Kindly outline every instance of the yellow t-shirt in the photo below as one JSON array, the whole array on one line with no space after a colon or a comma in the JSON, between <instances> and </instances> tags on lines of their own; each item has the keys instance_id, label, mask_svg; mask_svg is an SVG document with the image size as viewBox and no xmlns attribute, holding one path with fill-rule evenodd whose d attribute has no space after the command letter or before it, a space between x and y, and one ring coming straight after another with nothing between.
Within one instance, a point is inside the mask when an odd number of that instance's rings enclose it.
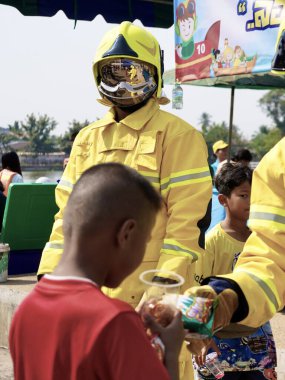
<instances>
[{"instance_id":1,"label":"yellow t-shirt","mask_svg":"<svg viewBox=\"0 0 285 380\"><path fill-rule=\"evenodd\" d=\"M220 222L212 229L206 234L206 238L205 251L202 256L196 263L195 274L195 281L201 283L204 278L213 275L219 275L232 272L235 265L238 257L244 246L245 242L238 241L225 232L222 228Z\"/></svg>"}]
</instances>

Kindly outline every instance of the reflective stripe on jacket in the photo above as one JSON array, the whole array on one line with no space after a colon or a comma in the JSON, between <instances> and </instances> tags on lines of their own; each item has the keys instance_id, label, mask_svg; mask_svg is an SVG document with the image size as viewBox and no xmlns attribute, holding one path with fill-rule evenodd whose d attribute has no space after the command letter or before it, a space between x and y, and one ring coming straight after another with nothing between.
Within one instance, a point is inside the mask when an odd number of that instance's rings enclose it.
<instances>
[{"instance_id":1,"label":"reflective stripe on jacket","mask_svg":"<svg viewBox=\"0 0 285 380\"><path fill-rule=\"evenodd\" d=\"M39 270L39 274L52 272L60 258L63 246L62 221L62 214L69 196L75 183L83 172L95 164L107 162L120 162L134 168L151 182L156 189L161 192L163 199L163 207L157 219L156 224L152 232L152 238L147 247L143 262L139 268L121 284L120 288L105 291L111 296L119 298L135 306L140 300L144 290L138 279L142 271L159 267L174 271L182 275L186 280L185 290L191 283L192 276L191 269L191 263L197 259L201 251L202 240L202 230L208 227L200 221L204 218L211 196L211 178L207 161L207 154L206 145L200 133L184 121L173 115L160 110L156 98L151 98L146 105L119 122L114 121L114 112L112 108L103 119L99 120L85 128L79 133L74 143L68 164L56 191L56 200L60 210L56 216L51 237L44 250Z\"/></svg>"},{"instance_id":2,"label":"reflective stripe on jacket","mask_svg":"<svg viewBox=\"0 0 285 380\"><path fill-rule=\"evenodd\" d=\"M261 161L257 168L254 172L251 196L251 203L249 225L253 232L247 241L232 275L225 276L234 280L238 283L245 295L249 306L249 314L241 323L249 326L256 327L261 325L267 321L280 309L284 306L285 300L285 138L283 138Z\"/></svg>"},{"instance_id":3,"label":"reflective stripe on jacket","mask_svg":"<svg viewBox=\"0 0 285 380\"><path fill-rule=\"evenodd\" d=\"M13 177L18 173L9 170L7 169L3 169L0 173L0 181L2 182L4 189L4 190L3 194L7 197L9 185L11 184Z\"/></svg>"}]
</instances>

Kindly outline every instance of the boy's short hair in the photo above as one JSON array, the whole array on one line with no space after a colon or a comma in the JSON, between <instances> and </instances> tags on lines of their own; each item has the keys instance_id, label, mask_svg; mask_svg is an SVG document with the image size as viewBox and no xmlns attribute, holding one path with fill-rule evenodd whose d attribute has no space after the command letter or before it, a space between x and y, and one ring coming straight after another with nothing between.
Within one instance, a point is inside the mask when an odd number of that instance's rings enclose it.
<instances>
[{"instance_id":1,"label":"boy's short hair","mask_svg":"<svg viewBox=\"0 0 285 380\"><path fill-rule=\"evenodd\" d=\"M215 186L220 194L222 194L228 197L230 196L232 191L237 187L241 185L246 181L251 184L252 180L252 169L239 163L225 163L217 174L215 178Z\"/></svg>"},{"instance_id":2,"label":"boy's short hair","mask_svg":"<svg viewBox=\"0 0 285 380\"><path fill-rule=\"evenodd\" d=\"M117 224L129 218L133 218L139 221L150 216L148 212L153 211L157 212L161 206L161 199L160 195L146 179L133 169L119 163L106 163L93 166L84 172L74 186L66 207L64 214L64 232L68 233L72 228L76 228L80 230L82 234L102 228Z\"/></svg>"}]
</instances>

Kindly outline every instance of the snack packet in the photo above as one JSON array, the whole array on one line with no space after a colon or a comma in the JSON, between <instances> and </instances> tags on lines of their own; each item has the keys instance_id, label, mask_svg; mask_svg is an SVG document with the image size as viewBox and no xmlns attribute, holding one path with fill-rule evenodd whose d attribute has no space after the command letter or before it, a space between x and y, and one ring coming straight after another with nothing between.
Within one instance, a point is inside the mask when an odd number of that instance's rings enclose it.
<instances>
[{"instance_id":1,"label":"snack packet","mask_svg":"<svg viewBox=\"0 0 285 380\"><path fill-rule=\"evenodd\" d=\"M185 329L188 330L187 337L192 338L199 339L203 339L208 338L213 336L213 333L212 329L214 320L214 313L218 303L217 299L212 299L200 297L192 297L181 295L178 299L177 307L182 313L182 320L184 324Z\"/></svg>"}]
</instances>

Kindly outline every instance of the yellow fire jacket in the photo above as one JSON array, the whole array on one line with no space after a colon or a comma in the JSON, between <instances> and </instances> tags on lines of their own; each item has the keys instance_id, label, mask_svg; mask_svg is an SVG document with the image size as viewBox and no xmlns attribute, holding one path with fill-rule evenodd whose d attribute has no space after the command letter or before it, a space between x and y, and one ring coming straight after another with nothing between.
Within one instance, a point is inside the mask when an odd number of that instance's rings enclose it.
<instances>
[{"instance_id":1,"label":"yellow fire jacket","mask_svg":"<svg viewBox=\"0 0 285 380\"><path fill-rule=\"evenodd\" d=\"M183 276L186 280L185 289L191 285L191 263L197 259L202 249L202 229L207 227L203 222L211 196L211 178L207 161L207 154L206 145L200 133L184 121L175 116L159 109L159 104L155 98L151 98L145 106L131 114L119 122L114 120L114 111L112 107L105 117L84 128L78 135L74 142L70 158L59 184L56 189L56 200L60 210L56 216L50 240L46 245L42 257L38 273L40 274L52 272L61 257L63 246L62 217L67 200L75 183L83 172L95 164L107 162L120 162L136 169L152 183L154 187L161 192L164 203L153 231L151 240L148 244L143 262L136 272L130 276L121 284L120 288L105 291L112 297L117 297L135 306L139 303L144 290L139 282L139 273L148 269L153 269L157 267L175 271Z\"/></svg>"},{"instance_id":2,"label":"yellow fire jacket","mask_svg":"<svg viewBox=\"0 0 285 380\"><path fill-rule=\"evenodd\" d=\"M249 312L246 318L239 323L253 327L259 326L267 321L280 309L284 306L285 300L285 138L283 138L261 161L257 168L254 172L251 196L251 203L249 225L252 232L246 243L232 274L221 277L226 277L236 281L242 290L247 300L249 307Z\"/></svg>"}]
</instances>

